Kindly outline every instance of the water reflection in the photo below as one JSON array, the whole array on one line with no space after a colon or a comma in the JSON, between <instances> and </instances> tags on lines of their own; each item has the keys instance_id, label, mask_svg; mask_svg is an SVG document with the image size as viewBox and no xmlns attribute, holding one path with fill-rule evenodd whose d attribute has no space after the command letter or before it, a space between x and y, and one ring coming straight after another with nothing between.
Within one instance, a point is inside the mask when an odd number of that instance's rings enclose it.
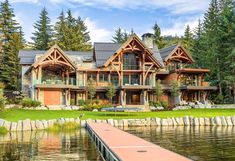
<instances>
[{"instance_id":1,"label":"water reflection","mask_svg":"<svg viewBox=\"0 0 235 161\"><path fill-rule=\"evenodd\" d=\"M24 161L31 160L55 160L59 161L64 160L84 160L88 161L90 160L97 161L101 160L98 154L94 145L91 141L88 135L85 130L86 129L82 129L69 133L52 133L45 131L36 131L30 132L32 131L22 132L11 132L4 136L0 136L0 160L10 160L8 161L16 160L20 160Z\"/></svg>"},{"instance_id":2,"label":"water reflection","mask_svg":"<svg viewBox=\"0 0 235 161\"><path fill-rule=\"evenodd\" d=\"M230 126L198 127L187 127L179 126L175 127L171 126L164 126L160 127L142 127L124 128L124 130L128 132L136 135L144 139L154 143L161 146L165 148L176 152L194 160L203 161L230 161L235 160L235 127Z\"/></svg>"}]
</instances>

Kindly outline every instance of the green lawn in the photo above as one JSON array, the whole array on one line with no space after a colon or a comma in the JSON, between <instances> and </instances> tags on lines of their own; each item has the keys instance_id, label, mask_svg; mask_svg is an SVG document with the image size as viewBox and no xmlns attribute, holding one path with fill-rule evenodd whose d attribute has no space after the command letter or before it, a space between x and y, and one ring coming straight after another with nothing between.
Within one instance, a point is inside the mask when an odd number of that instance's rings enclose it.
<instances>
[{"instance_id":1,"label":"green lawn","mask_svg":"<svg viewBox=\"0 0 235 161\"><path fill-rule=\"evenodd\" d=\"M225 116L235 116L235 109L194 109L188 110L174 111L170 111L148 112L117 112L116 114L113 112L103 112L73 111L55 110L57 111L39 110L33 110L13 109L9 109L2 112L0 112L0 118L3 119L10 121L14 121L23 120L28 118L32 120L36 120L37 119L41 120L45 119L46 120L59 118L63 117L64 118L74 118L79 117L80 114L83 113L85 114L83 118L84 119L89 119L87 118L96 119L104 119L111 118L115 119L132 118L136 118L157 117L163 118L172 117L181 117L185 116L204 117Z\"/></svg>"}]
</instances>

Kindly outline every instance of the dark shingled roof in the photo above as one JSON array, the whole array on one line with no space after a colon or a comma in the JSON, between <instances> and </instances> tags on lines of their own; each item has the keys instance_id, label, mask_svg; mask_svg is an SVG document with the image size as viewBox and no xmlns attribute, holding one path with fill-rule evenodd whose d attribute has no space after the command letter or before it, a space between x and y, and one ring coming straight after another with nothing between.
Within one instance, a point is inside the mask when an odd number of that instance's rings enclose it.
<instances>
[{"instance_id":1,"label":"dark shingled roof","mask_svg":"<svg viewBox=\"0 0 235 161\"><path fill-rule=\"evenodd\" d=\"M116 43L108 43L100 42L96 42L95 44L94 42L94 46L96 62L97 67L99 67L103 66L106 61L120 48L122 44Z\"/></svg>"},{"instance_id":2,"label":"dark shingled roof","mask_svg":"<svg viewBox=\"0 0 235 161\"><path fill-rule=\"evenodd\" d=\"M164 64L162 58L158 49L157 46L154 45L153 49L150 50L153 52L153 55L157 61L161 64L162 67L164 67Z\"/></svg>"},{"instance_id":3,"label":"dark shingled roof","mask_svg":"<svg viewBox=\"0 0 235 161\"><path fill-rule=\"evenodd\" d=\"M173 45L159 50L161 56L164 61L166 57L179 45L175 44Z\"/></svg>"},{"instance_id":4,"label":"dark shingled roof","mask_svg":"<svg viewBox=\"0 0 235 161\"><path fill-rule=\"evenodd\" d=\"M26 64L30 65L34 63L35 56L38 54L43 54L47 51L41 50L20 50L19 52L20 64ZM81 56L83 59L88 60L86 59L91 59L93 55L92 51L88 52L72 51L65 51L65 53L69 56Z\"/></svg>"}]
</instances>

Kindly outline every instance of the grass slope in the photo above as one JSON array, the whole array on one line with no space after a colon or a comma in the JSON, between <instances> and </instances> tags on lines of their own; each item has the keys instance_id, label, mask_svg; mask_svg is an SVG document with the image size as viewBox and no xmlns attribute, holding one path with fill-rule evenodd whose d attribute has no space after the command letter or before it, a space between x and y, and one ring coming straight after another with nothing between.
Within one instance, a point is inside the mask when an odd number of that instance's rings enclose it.
<instances>
[{"instance_id":1,"label":"grass slope","mask_svg":"<svg viewBox=\"0 0 235 161\"><path fill-rule=\"evenodd\" d=\"M27 119L36 120L46 120L59 118L63 117L64 118L75 118L79 117L80 114L85 114L83 118L81 119L89 119L87 118L96 119L106 119L111 118L115 119L134 118L158 117L160 118L175 117L191 116L198 117L204 117L225 116L235 116L235 109L193 109L189 110L173 111L169 111L147 112L117 112L116 114L113 112L102 112L80 111L75 111L55 110L48 111L50 110L34 110L14 109L10 109L0 112L0 118L3 119L10 121L15 121Z\"/></svg>"}]
</instances>

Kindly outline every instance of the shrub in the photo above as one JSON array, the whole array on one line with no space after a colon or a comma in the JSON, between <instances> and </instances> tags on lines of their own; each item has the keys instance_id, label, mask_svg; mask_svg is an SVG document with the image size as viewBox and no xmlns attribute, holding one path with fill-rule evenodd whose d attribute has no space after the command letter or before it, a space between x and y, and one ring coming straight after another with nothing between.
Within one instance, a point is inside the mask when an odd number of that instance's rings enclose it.
<instances>
[{"instance_id":1,"label":"shrub","mask_svg":"<svg viewBox=\"0 0 235 161\"><path fill-rule=\"evenodd\" d=\"M0 127L0 135L5 135L8 131L5 127L1 126Z\"/></svg>"},{"instance_id":2,"label":"shrub","mask_svg":"<svg viewBox=\"0 0 235 161\"><path fill-rule=\"evenodd\" d=\"M77 123L73 122L67 122L62 125L62 130L68 131L69 130L75 130L79 128L80 127Z\"/></svg>"},{"instance_id":3,"label":"shrub","mask_svg":"<svg viewBox=\"0 0 235 161\"><path fill-rule=\"evenodd\" d=\"M85 105L85 101L83 100L78 100L79 107L80 106L81 106Z\"/></svg>"},{"instance_id":4,"label":"shrub","mask_svg":"<svg viewBox=\"0 0 235 161\"><path fill-rule=\"evenodd\" d=\"M160 101L162 108L163 106L165 110L168 110L168 105L169 107L168 102L164 101Z\"/></svg>"},{"instance_id":5,"label":"shrub","mask_svg":"<svg viewBox=\"0 0 235 161\"><path fill-rule=\"evenodd\" d=\"M4 107L6 102L6 98L2 96L2 98L0 95L0 110L4 110Z\"/></svg>"},{"instance_id":6,"label":"shrub","mask_svg":"<svg viewBox=\"0 0 235 161\"><path fill-rule=\"evenodd\" d=\"M53 126L48 128L47 130L50 131L55 132L64 131L68 131L75 130L79 128L80 128L79 124L78 124L74 122L67 122L63 124L56 123L55 122Z\"/></svg>"},{"instance_id":7,"label":"shrub","mask_svg":"<svg viewBox=\"0 0 235 161\"><path fill-rule=\"evenodd\" d=\"M0 110L4 110L4 107L6 103L6 99L7 101L6 97L3 96L3 89L0 88Z\"/></svg>"},{"instance_id":8,"label":"shrub","mask_svg":"<svg viewBox=\"0 0 235 161\"><path fill-rule=\"evenodd\" d=\"M36 107L41 105L41 102L27 98L25 99L23 99L21 103L22 106L25 107Z\"/></svg>"}]
</instances>

